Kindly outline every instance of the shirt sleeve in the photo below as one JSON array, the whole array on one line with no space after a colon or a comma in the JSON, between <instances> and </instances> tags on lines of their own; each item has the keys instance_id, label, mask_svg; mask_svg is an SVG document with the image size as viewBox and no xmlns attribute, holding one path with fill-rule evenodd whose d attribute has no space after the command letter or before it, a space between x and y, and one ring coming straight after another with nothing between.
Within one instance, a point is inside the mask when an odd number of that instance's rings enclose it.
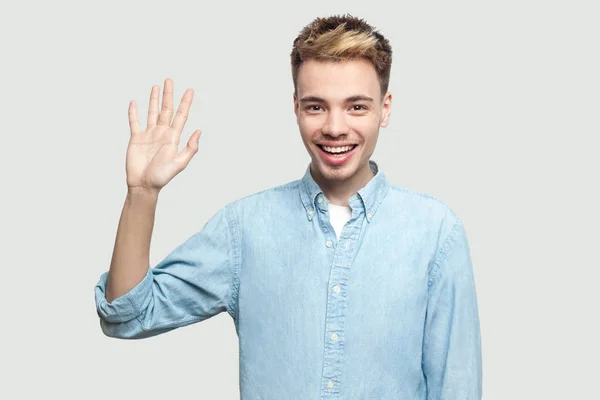
<instances>
[{"instance_id":1,"label":"shirt sleeve","mask_svg":"<svg viewBox=\"0 0 600 400\"><path fill-rule=\"evenodd\" d=\"M468 242L462 222L458 220L439 249L432 268L429 283L429 295L426 316L423 346L423 370L427 384L428 400L480 400L482 395L482 364L480 326L476 293L472 264Z\"/></svg>"},{"instance_id":2,"label":"shirt sleeve","mask_svg":"<svg viewBox=\"0 0 600 400\"><path fill-rule=\"evenodd\" d=\"M187 325L207 319L226 310L235 319L237 292L237 271L240 262L238 232L233 208L229 205L219 211L197 232L176 248L153 268L149 268L143 280L128 292L109 303L106 299L106 287L108 272L103 273L95 287L96 306L102 330L107 336L126 339L136 339L154 336Z\"/></svg>"}]
</instances>

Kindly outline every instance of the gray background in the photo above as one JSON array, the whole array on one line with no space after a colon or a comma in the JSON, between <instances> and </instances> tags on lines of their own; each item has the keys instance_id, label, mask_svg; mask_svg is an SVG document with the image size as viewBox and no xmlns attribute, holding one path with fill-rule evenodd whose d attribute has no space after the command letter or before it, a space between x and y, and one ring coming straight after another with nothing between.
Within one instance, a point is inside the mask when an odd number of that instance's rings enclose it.
<instances>
[{"instance_id":1,"label":"gray background","mask_svg":"<svg viewBox=\"0 0 600 400\"><path fill-rule=\"evenodd\" d=\"M442 198L466 223L474 261L482 327L484 366L484 399L598 399L598 256L599 222L598 157L600 66L598 1L514 1L390 2L359 1L295 2L54 2L2 3L0 14L2 61L1 110L2 234L0 397L4 399L60 398L77 399L235 399L238 395L238 351L234 325L227 314L143 342L108 339L100 332L92 288L109 265L118 221L126 192L124 161L129 135L126 106L134 98L144 121L151 86L173 77L176 105L188 86L197 92L182 139L182 148L192 131L201 127L200 150L188 167L161 192L151 250L153 266L198 229L224 204L244 195L301 177L308 162L293 115L289 54L294 36L315 17L347 12L364 18L390 39L395 54L390 88L394 96L391 123L381 134L374 157L393 183Z\"/></svg>"}]
</instances>

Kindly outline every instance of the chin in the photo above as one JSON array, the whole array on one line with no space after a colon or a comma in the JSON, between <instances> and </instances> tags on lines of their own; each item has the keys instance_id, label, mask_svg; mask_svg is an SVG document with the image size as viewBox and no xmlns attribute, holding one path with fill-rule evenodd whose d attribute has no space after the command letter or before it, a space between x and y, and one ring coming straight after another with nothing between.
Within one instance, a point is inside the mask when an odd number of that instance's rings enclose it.
<instances>
[{"instance_id":1,"label":"chin","mask_svg":"<svg viewBox=\"0 0 600 400\"><path fill-rule=\"evenodd\" d=\"M318 162L320 161L314 162L313 160L313 164L316 168L319 175L328 181L343 181L348 179L352 177L356 174L358 170L357 166L353 163L349 165L337 166L332 166Z\"/></svg>"}]
</instances>

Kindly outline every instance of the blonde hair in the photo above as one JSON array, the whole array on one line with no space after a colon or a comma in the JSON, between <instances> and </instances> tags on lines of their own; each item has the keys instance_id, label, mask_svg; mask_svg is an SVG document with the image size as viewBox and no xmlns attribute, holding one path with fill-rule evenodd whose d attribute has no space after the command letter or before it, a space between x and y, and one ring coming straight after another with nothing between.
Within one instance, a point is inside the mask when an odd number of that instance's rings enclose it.
<instances>
[{"instance_id":1,"label":"blonde hair","mask_svg":"<svg viewBox=\"0 0 600 400\"><path fill-rule=\"evenodd\" d=\"M392 49L387 39L363 20L348 15L336 15L324 18L318 18L303 28L293 43L293 48L291 54L291 64L294 87L297 91L297 83L298 69L303 62L310 59L332 61L342 61L356 59L363 59L369 61L374 67L379 79L382 96L387 92L389 83L392 59Z\"/></svg>"}]
</instances>

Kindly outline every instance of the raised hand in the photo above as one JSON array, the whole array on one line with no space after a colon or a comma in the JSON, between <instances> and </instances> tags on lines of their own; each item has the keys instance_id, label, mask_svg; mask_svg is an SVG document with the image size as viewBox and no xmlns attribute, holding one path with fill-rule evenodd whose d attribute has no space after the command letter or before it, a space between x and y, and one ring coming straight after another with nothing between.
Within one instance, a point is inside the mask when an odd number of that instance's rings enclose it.
<instances>
[{"instance_id":1,"label":"raised hand","mask_svg":"<svg viewBox=\"0 0 600 400\"><path fill-rule=\"evenodd\" d=\"M186 89L174 119L173 118L173 83L172 79L166 79L164 85L162 107L159 113L159 94L160 86L153 86L151 91L146 131L141 131L137 111L136 101L131 101L129 105L129 121L131 134L126 157L126 170L128 191L145 190L158 193L169 181L186 167L198 150L198 143L201 131L197 130L193 132L188 141L186 147L179 152L178 148L182 132L188 117L194 93L193 89Z\"/></svg>"}]
</instances>

